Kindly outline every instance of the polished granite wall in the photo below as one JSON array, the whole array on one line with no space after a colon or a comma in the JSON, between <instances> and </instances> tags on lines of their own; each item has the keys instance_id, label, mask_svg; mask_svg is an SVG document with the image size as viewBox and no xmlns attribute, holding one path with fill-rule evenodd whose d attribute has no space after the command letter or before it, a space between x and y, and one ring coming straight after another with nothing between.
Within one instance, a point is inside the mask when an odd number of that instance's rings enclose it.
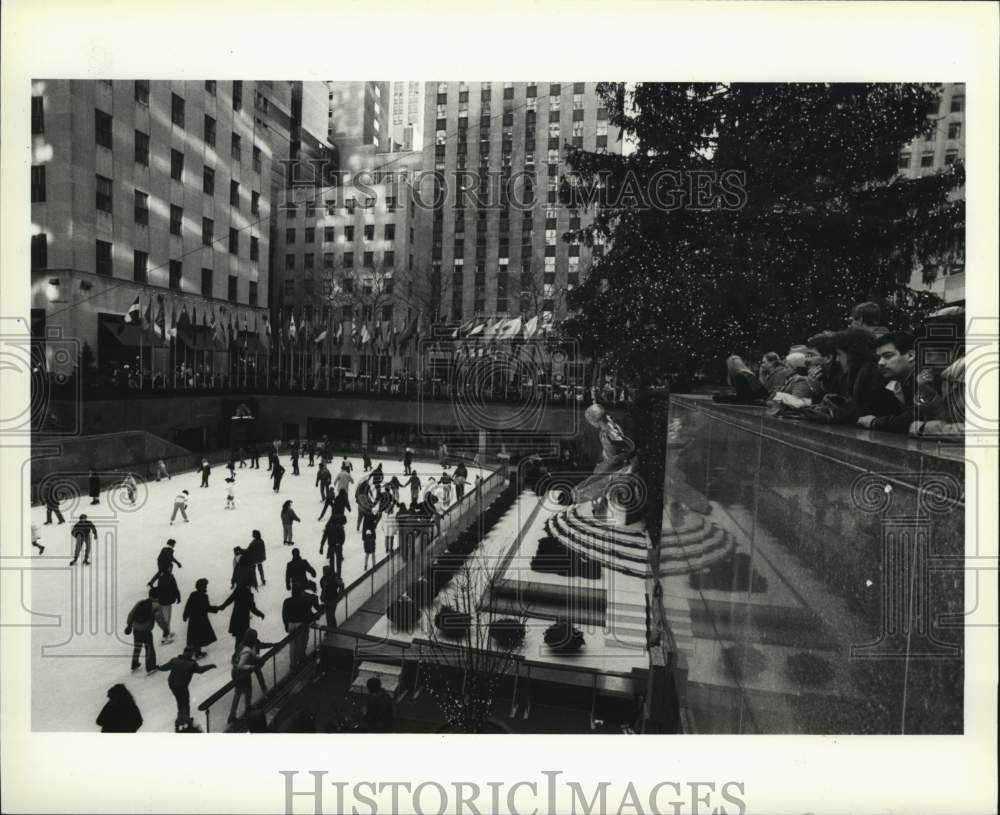
<instances>
[{"instance_id":1,"label":"polished granite wall","mask_svg":"<svg viewBox=\"0 0 1000 815\"><path fill-rule=\"evenodd\" d=\"M660 576L666 607L687 671L686 704L697 731L728 733L962 733L963 723L963 645L964 463L961 450L853 428L832 428L766 417L762 408L718 405L706 397L673 396L671 402L662 546L675 546L697 515L729 532L737 544L727 556L706 566L692 557L687 573Z\"/></svg>"}]
</instances>

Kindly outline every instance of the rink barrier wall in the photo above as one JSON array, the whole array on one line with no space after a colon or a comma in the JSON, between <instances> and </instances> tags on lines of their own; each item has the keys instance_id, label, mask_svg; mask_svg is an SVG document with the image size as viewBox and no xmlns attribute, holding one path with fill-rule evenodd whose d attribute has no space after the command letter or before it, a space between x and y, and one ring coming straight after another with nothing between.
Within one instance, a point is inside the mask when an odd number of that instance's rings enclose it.
<instances>
[{"instance_id":1,"label":"rink barrier wall","mask_svg":"<svg viewBox=\"0 0 1000 815\"><path fill-rule=\"evenodd\" d=\"M322 628L314 626L321 614L310 623L308 632L298 630L289 634L261 656L259 673L270 680L267 690L263 692L256 677L251 682L251 705L263 711L276 702L285 690L301 676L302 672L314 666L323 641ZM469 490L460 501L450 507L439 520L419 530L415 524L411 529L422 537L416 561L421 562L431 553L457 537L503 489L507 478L506 470L498 469L490 473L478 486ZM336 611L345 619L369 600L395 576L390 566L401 556L402 549L397 545L391 553L387 554L370 569L347 586ZM229 727L228 714L235 691L235 682L230 680L197 707L205 715L204 732L223 732ZM291 666L291 643L299 636L307 636L302 662Z\"/></svg>"}]
</instances>

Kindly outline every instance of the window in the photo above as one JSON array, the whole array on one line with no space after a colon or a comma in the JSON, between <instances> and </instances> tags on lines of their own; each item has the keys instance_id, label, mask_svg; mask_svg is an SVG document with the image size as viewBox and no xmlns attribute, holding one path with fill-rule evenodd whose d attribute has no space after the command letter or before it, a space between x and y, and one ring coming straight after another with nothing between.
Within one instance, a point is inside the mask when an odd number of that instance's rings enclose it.
<instances>
[{"instance_id":1,"label":"window","mask_svg":"<svg viewBox=\"0 0 1000 815\"><path fill-rule=\"evenodd\" d=\"M948 139L956 140L961 138L962 127L962 123L958 122L951 122L948 127Z\"/></svg>"},{"instance_id":2,"label":"window","mask_svg":"<svg viewBox=\"0 0 1000 815\"><path fill-rule=\"evenodd\" d=\"M241 137L237 134L233 133L231 137L231 155L234 160L241 161Z\"/></svg>"},{"instance_id":3,"label":"window","mask_svg":"<svg viewBox=\"0 0 1000 815\"><path fill-rule=\"evenodd\" d=\"M253 146L252 151L252 164L254 172L260 173L262 166L262 155L261 150L258 146Z\"/></svg>"},{"instance_id":4,"label":"window","mask_svg":"<svg viewBox=\"0 0 1000 815\"><path fill-rule=\"evenodd\" d=\"M335 227L329 226L324 227L324 242L331 243L335 241Z\"/></svg>"},{"instance_id":5,"label":"window","mask_svg":"<svg viewBox=\"0 0 1000 815\"><path fill-rule=\"evenodd\" d=\"M964 96L954 96L951 100L950 108L950 112L954 113L957 112L964 112Z\"/></svg>"},{"instance_id":6,"label":"window","mask_svg":"<svg viewBox=\"0 0 1000 815\"><path fill-rule=\"evenodd\" d=\"M31 236L31 270L37 270L47 268L47 235L44 233Z\"/></svg>"},{"instance_id":7,"label":"window","mask_svg":"<svg viewBox=\"0 0 1000 815\"><path fill-rule=\"evenodd\" d=\"M238 276L231 273L228 277L228 290L227 294L229 302L236 302L238 295Z\"/></svg>"},{"instance_id":8,"label":"window","mask_svg":"<svg viewBox=\"0 0 1000 815\"><path fill-rule=\"evenodd\" d=\"M953 165L958 158L958 150L954 149L948 149L945 154L945 159L944 161L945 165Z\"/></svg>"},{"instance_id":9,"label":"window","mask_svg":"<svg viewBox=\"0 0 1000 815\"><path fill-rule=\"evenodd\" d=\"M32 134L40 134L44 133L44 102L43 97L32 97L31 122Z\"/></svg>"},{"instance_id":10,"label":"window","mask_svg":"<svg viewBox=\"0 0 1000 815\"><path fill-rule=\"evenodd\" d=\"M308 296L314 294L315 289L314 280L310 278L303 281L304 289L304 293ZM305 317L307 321L312 321L313 311L311 306L307 305L305 308Z\"/></svg>"},{"instance_id":11,"label":"window","mask_svg":"<svg viewBox=\"0 0 1000 815\"><path fill-rule=\"evenodd\" d=\"M395 240L395 224L384 224L384 240Z\"/></svg>"},{"instance_id":12,"label":"window","mask_svg":"<svg viewBox=\"0 0 1000 815\"><path fill-rule=\"evenodd\" d=\"M256 191L251 191L251 215L259 215L259 209L260 193Z\"/></svg>"},{"instance_id":13,"label":"window","mask_svg":"<svg viewBox=\"0 0 1000 815\"><path fill-rule=\"evenodd\" d=\"M365 251L363 255L363 263L364 267L369 268L374 265L374 253L371 251Z\"/></svg>"},{"instance_id":14,"label":"window","mask_svg":"<svg viewBox=\"0 0 1000 815\"><path fill-rule=\"evenodd\" d=\"M369 210L374 209L376 202L376 197L366 197L364 205L365 210Z\"/></svg>"},{"instance_id":15,"label":"window","mask_svg":"<svg viewBox=\"0 0 1000 815\"><path fill-rule=\"evenodd\" d=\"M148 226L149 221L148 194L136 189L134 192L134 220L136 224Z\"/></svg>"},{"instance_id":16,"label":"window","mask_svg":"<svg viewBox=\"0 0 1000 815\"><path fill-rule=\"evenodd\" d=\"M370 241L374 239L374 224L368 224L364 226L364 241Z\"/></svg>"},{"instance_id":17,"label":"window","mask_svg":"<svg viewBox=\"0 0 1000 815\"><path fill-rule=\"evenodd\" d=\"M100 110L95 108L95 143L110 150L112 147L112 117L108 114Z\"/></svg>"},{"instance_id":18,"label":"window","mask_svg":"<svg viewBox=\"0 0 1000 815\"><path fill-rule=\"evenodd\" d=\"M204 246L211 246L213 242L214 230L214 221L211 219L202 217L202 241Z\"/></svg>"},{"instance_id":19,"label":"window","mask_svg":"<svg viewBox=\"0 0 1000 815\"><path fill-rule=\"evenodd\" d=\"M203 268L201 270L201 294L205 297L213 297L213 269Z\"/></svg>"},{"instance_id":20,"label":"window","mask_svg":"<svg viewBox=\"0 0 1000 815\"><path fill-rule=\"evenodd\" d=\"M234 228L229 228L229 252L234 255L238 255L239 247L239 231Z\"/></svg>"},{"instance_id":21,"label":"window","mask_svg":"<svg viewBox=\"0 0 1000 815\"><path fill-rule=\"evenodd\" d=\"M304 258L303 269L311 271L314 267L314 253L305 253L303 257Z\"/></svg>"},{"instance_id":22,"label":"window","mask_svg":"<svg viewBox=\"0 0 1000 815\"><path fill-rule=\"evenodd\" d=\"M239 182L231 180L230 185L230 206L238 209L239 205L239 189L240 185Z\"/></svg>"},{"instance_id":23,"label":"window","mask_svg":"<svg viewBox=\"0 0 1000 815\"><path fill-rule=\"evenodd\" d=\"M296 228L286 228L286 244L294 244L296 241Z\"/></svg>"},{"instance_id":24,"label":"window","mask_svg":"<svg viewBox=\"0 0 1000 815\"><path fill-rule=\"evenodd\" d=\"M354 242L354 226L346 226L344 229L345 241L348 242Z\"/></svg>"},{"instance_id":25,"label":"window","mask_svg":"<svg viewBox=\"0 0 1000 815\"><path fill-rule=\"evenodd\" d=\"M171 205L170 208L170 227L169 225L170 234L180 236L183 217L183 211L182 207L175 205Z\"/></svg>"},{"instance_id":26,"label":"window","mask_svg":"<svg viewBox=\"0 0 1000 815\"><path fill-rule=\"evenodd\" d=\"M910 166L911 154L907 152L905 152L900 155L897 165L899 169L906 169Z\"/></svg>"},{"instance_id":27,"label":"window","mask_svg":"<svg viewBox=\"0 0 1000 815\"><path fill-rule=\"evenodd\" d=\"M325 252L323 255L323 268L333 268L334 264L334 252Z\"/></svg>"},{"instance_id":28,"label":"window","mask_svg":"<svg viewBox=\"0 0 1000 815\"><path fill-rule=\"evenodd\" d=\"M386 212L395 212L397 207L396 197L387 197L385 200Z\"/></svg>"},{"instance_id":29,"label":"window","mask_svg":"<svg viewBox=\"0 0 1000 815\"><path fill-rule=\"evenodd\" d=\"M305 243L315 243L315 227L305 227Z\"/></svg>"},{"instance_id":30,"label":"window","mask_svg":"<svg viewBox=\"0 0 1000 815\"><path fill-rule=\"evenodd\" d=\"M926 152L921 155L920 167L933 167L934 154L933 152Z\"/></svg>"},{"instance_id":31,"label":"window","mask_svg":"<svg viewBox=\"0 0 1000 815\"><path fill-rule=\"evenodd\" d=\"M215 185L215 174L214 169L205 166L203 173L203 193L214 197Z\"/></svg>"},{"instance_id":32,"label":"window","mask_svg":"<svg viewBox=\"0 0 1000 815\"><path fill-rule=\"evenodd\" d=\"M354 252L345 252L343 258L343 266L346 268L353 268L354 262ZM348 291L347 282L345 280L345 292Z\"/></svg>"},{"instance_id":33,"label":"window","mask_svg":"<svg viewBox=\"0 0 1000 815\"><path fill-rule=\"evenodd\" d=\"M169 282L168 284L170 289L179 290L181 289L182 281L182 262L178 260L169 260Z\"/></svg>"},{"instance_id":34,"label":"window","mask_svg":"<svg viewBox=\"0 0 1000 815\"><path fill-rule=\"evenodd\" d=\"M385 251L383 257L383 262L384 266L389 267L394 267L395 257L395 251Z\"/></svg>"},{"instance_id":35,"label":"window","mask_svg":"<svg viewBox=\"0 0 1000 815\"><path fill-rule=\"evenodd\" d=\"M214 97L216 94L216 80L205 80L205 91Z\"/></svg>"},{"instance_id":36,"label":"window","mask_svg":"<svg viewBox=\"0 0 1000 815\"><path fill-rule=\"evenodd\" d=\"M149 106L149 93L150 85L149 80L135 80L134 85L134 98L137 103L145 106Z\"/></svg>"},{"instance_id":37,"label":"window","mask_svg":"<svg viewBox=\"0 0 1000 815\"><path fill-rule=\"evenodd\" d=\"M354 214L357 202L355 197L350 197L352 198L346 200L344 206L346 214Z\"/></svg>"},{"instance_id":38,"label":"window","mask_svg":"<svg viewBox=\"0 0 1000 815\"><path fill-rule=\"evenodd\" d=\"M171 94L171 115L172 123L179 127L184 128L185 124L185 99L175 94Z\"/></svg>"},{"instance_id":39,"label":"window","mask_svg":"<svg viewBox=\"0 0 1000 815\"><path fill-rule=\"evenodd\" d=\"M240 111L242 108L242 81L234 80L232 84L232 105L234 111Z\"/></svg>"},{"instance_id":40,"label":"window","mask_svg":"<svg viewBox=\"0 0 1000 815\"><path fill-rule=\"evenodd\" d=\"M204 141L208 146L215 147L216 141L216 120L210 116L206 115L204 118Z\"/></svg>"},{"instance_id":41,"label":"window","mask_svg":"<svg viewBox=\"0 0 1000 815\"><path fill-rule=\"evenodd\" d=\"M32 166L30 180L31 188L31 203L41 203L46 201L46 169L43 164L38 166Z\"/></svg>"},{"instance_id":42,"label":"window","mask_svg":"<svg viewBox=\"0 0 1000 815\"><path fill-rule=\"evenodd\" d=\"M295 255L292 253L286 253L285 258L285 270L293 270L295 267Z\"/></svg>"},{"instance_id":43,"label":"window","mask_svg":"<svg viewBox=\"0 0 1000 815\"><path fill-rule=\"evenodd\" d=\"M134 161L143 166L149 166L149 135L137 130L134 133L135 137L134 148Z\"/></svg>"},{"instance_id":44,"label":"window","mask_svg":"<svg viewBox=\"0 0 1000 815\"><path fill-rule=\"evenodd\" d=\"M598 121L606 121L608 118L608 111L606 107L602 106L597 108L597 112L596 117Z\"/></svg>"},{"instance_id":45,"label":"window","mask_svg":"<svg viewBox=\"0 0 1000 815\"><path fill-rule=\"evenodd\" d=\"M295 279L286 279L284 282L284 294L289 298L294 295L295 287Z\"/></svg>"},{"instance_id":46,"label":"window","mask_svg":"<svg viewBox=\"0 0 1000 815\"><path fill-rule=\"evenodd\" d=\"M112 243L98 240L96 242L96 261L95 270L97 274L108 277L112 277Z\"/></svg>"},{"instance_id":47,"label":"window","mask_svg":"<svg viewBox=\"0 0 1000 815\"><path fill-rule=\"evenodd\" d=\"M254 281L249 281L249 295L248 300L250 306L258 306L258 283Z\"/></svg>"},{"instance_id":48,"label":"window","mask_svg":"<svg viewBox=\"0 0 1000 815\"><path fill-rule=\"evenodd\" d=\"M112 180L100 175L96 175L96 206L99 211L110 213L112 212Z\"/></svg>"},{"instance_id":49,"label":"window","mask_svg":"<svg viewBox=\"0 0 1000 815\"><path fill-rule=\"evenodd\" d=\"M171 179L178 181L182 181L184 168L184 154L176 150L171 150Z\"/></svg>"},{"instance_id":50,"label":"window","mask_svg":"<svg viewBox=\"0 0 1000 815\"><path fill-rule=\"evenodd\" d=\"M144 284L147 280L148 254L145 252L137 250L133 252L133 281Z\"/></svg>"}]
</instances>

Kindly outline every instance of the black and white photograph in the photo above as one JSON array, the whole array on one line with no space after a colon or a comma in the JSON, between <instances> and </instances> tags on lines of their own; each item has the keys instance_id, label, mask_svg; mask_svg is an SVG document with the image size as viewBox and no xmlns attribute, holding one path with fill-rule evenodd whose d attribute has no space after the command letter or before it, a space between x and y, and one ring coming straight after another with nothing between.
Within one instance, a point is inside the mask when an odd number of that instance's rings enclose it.
<instances>
[{"instance_id":1,"label":"black and white photograph","mask_svg":"<svg viewBox=\"0 0 1000 815\"><path fill-rule=\"evenodd\" d=\"M557 756L492 790L441 767L412 793L378 787L425 745L475 752L498 771L508 753L560 744L642 763L693 744L788 746L787 736L882 746L948 744L996 719L996 669L970 661L970 647L996 654L996 308L996 54L983 54L989 77L953 71L786 73L781 80L730 70L644 74L614 56L538 67L509 50L510 73L459 60L421 64L424 41L403 62L339 64L333 51L288 69L243 55L200 74L192 64L90 59L75 75L28 58L29 81L3 85L3 107L24 109L23 125L3 145L31 192L4 185L3 232L24 250L5 257L2 319L3 629L28 688L16 720L27 739L93 738L89 762L102 763L103 744L128 764L158 736L148 771L177 754L245 750L272 757L267 799L255 807L212 789L229 811L773 813L751 795L754 778L712 769L710 759L648 785L614 765L614 791ZM361 783L330 758L282 763L280 745L292 735L305 751L335 756L372 748L381 758ZM76 811L181 811L182 799L159 794L91 801ZM828 811L814 791L783 811ZM997 9L979 16L996 43ZM258 783L233 767L224 784ZM323 795L318 772L341 779Z\"/></svg>"}]
</instances>

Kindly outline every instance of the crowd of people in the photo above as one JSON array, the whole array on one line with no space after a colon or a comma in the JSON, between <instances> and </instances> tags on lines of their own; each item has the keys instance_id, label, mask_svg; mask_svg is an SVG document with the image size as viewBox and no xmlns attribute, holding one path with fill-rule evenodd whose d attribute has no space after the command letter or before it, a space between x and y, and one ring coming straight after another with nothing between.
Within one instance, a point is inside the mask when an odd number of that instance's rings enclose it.
<instances>
[{"instance_id":1,"label":"crowd of people","mask_svg":"<svg viewBox=\"0 0 1000 815\"><path fill-rule=\"evenodd\" d=\"M837 331L823 331L790 348L784 356L772 351L764 354L755 372L738 355L727 358L728 379L733 392L714 396L716 402L767 405L772 415L830 424L847 425L922 438L961 439L965 428L964 373L964 308L949 307L933 313L913 332L883 327L881 308L874 302L864 302L854 307L847 328Z\"/></svg>"},{"instance_id":2,"label":"crowd of people","mask_svg":"<svg viewBox=\"0 0 1000 815\"><path fill-rule=\"evenodd\" d=\"M300 475L299 460L314 468L321 522L328 513L317 553L327 561L317 571L295 539L295 526L302 522L292 499L283 501L279 515L285 546L290 547L290 558L285 565L282 622L286 634L300 633L288 641L290 664L293 670L305 662L310 626L321 618L328 628L337 627L336 610L346 591L343 573L348 515L356 509L356 527L361 533L365 571L376 565L379 532L387 555L396 551L407 559L432 536L434 526L455 497L460 500L471 486L468 468L462 460L452 460L444 444L438 449L439 476L422 479L416 468L411 448L406 448L401 461L402 478L394 474L387 478L380 463L374 465L366 448L362 454L362 470L355 479L353 462L344 456L334 476L333 446L326 436L320 440L292 441L285 452L294 476ZM252 625L253 618L265 618L254 598L266 585L267 548L261 530L253 529L249 544L234 547L228 597L216 604L209 594L209 580L200 576L185 601L175 573L182 568L176 538L169 538L157 554L155 571L146 584L145 596L130 609L125 622L125 634L133 639L131 671L166 672L168 686L177 703L176 732L197 732L190 710L189 686L193 676L218 667L206 662L209 647L218 641L211 617L230 608L227 630L234 643L229 659L234 690L228 721L234 722L242 700L245 715L250 715L253 677L266 693L261 652L277 644L262 641ZM279 440L265 445L254 443L232 450L227 466L226 508L235 508L234 488L238 470L260 469L260 449L268 456L268 472L277 493L284 471ZM123 732L140 727L143 719L125 685L114 685L98 722L104 732ZM161 647L174 643L176 623L171 609L182 602L186 632L182 653L165 662L157 661L155 633L159 628ZM73 565L85 548L84 565L90 564L90 542L98 533L84 514L72 528L75 545ZM190 491L181 489L174 501L170 523L189 522ZM197 470L201 488L211 489L211 466L206 459ZM48 516L64 523L57 497L50 498L46 505ZM100 501L100 476L92 470L94 500Z\"/></svg>"}]
</instances>

